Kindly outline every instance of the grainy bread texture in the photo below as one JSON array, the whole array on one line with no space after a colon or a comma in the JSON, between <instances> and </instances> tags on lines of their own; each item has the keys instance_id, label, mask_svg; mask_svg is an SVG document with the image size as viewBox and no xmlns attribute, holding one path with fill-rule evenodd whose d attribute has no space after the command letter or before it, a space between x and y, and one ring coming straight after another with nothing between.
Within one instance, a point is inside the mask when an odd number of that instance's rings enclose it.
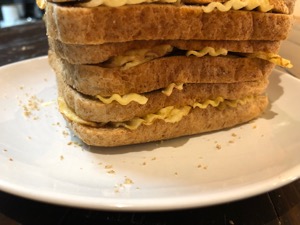
<instances>
[{"instance_id":1,"label":"grainy bread texture","mask_svg":"<svg viewBox=\"0 0 300 225\"><path fill-rule=\"evenodd\" d=\"M104 146L116 146L132 144L143 143L152 141L168 139L183 136L195 134L227 128L252 120L262 114L268 103L266 96L259 96L254 101L244 105L240 105L235 108L228 108L225 110L220 110L213 107L209 107L205 110L197 108L193 109L187 116L184 116L182 120L176 123L167 123L161 120L156 120L151 126L143 125L135 130L129 130L125 128L96 128L83 125L70 121L69 122L70 126L77 136L81 138L87 145Z\"/></svg>"},{"instance_id":2,"label":"grainy bread texture","mask_svg":"<svg viewBox=\"0 0 300 225\"><path fill-rule=\"evenodd\" d=\"M96 95L109 96L116 93L122 95L130 93L142 93L167 87L170 83L230 83L252 81L266 79L274 67L274 64L264 60L254 58L226 57L187 57L183 56L165 57L153 60L143 64L124 70L117 68L105 68L95 65L77 65L68 63L67 61L57 57L53 52L49 52L49 61L51 66L58 73L62 73L65 81L71 86L81 93L94 96Z\"/></svg>"},{"instance_id":3,"label":"grainy bread texture","mask_svg":"<svg viewBox=\"0 0 300 225\"><path fill-rule=\"evenodd\" d=\"M136 102L132 102L127 105L122 105L115 101L109 104L105 104L98 100L81 94L72 88L63 81L63 77L59 74L57 74L57 81L59 93L63 97L67 104L75 113L77 115L83 119L89 121L106 123L111 121L116 122L126 121L136 117L141 117L151 113L154 113L167 106L178 106L193 105L194 102L203 102L208 99L213 100L220 96L226 99L232 100L239 99L252 95L256 96L262 94L265 90L268 84L268 80L266 79L250 82L246 82L223 84L219 83L213 84L188 84L184 85L183 90L174 89L170 96L165 95L159 90L143 94L148 99L147 103L142 105Z\"/></svg>"},{"instance_id":4,"label":"grainy bread texture","mask_svg":"<svg viewBox=\"0 0 300 225\"><path fill-rule=\"evenodd\" d=\"M46 10L47 33L49 37L60 40L64 43L77 44L101 44L111 42L124 42L136 40L173 40L175 39L188 40L192 39L201 40L282 40L286 38L292 24L292 16L284 14L263 13L252 11L230 11L226 12L214 11L210 13L204 13L200 6L180 6L161 4L152 4L130 5L115 8L109 7L96 7L92 8L70 7L66 7L48 2Z\"/></svg>"},{"instance_id":5,"label":"grainy bread texture","mask_svg":"<svg viewBox=\"0 0 300 225\"><path fill-rule=\"evenodd\" d=\"M248 53L252 53L260 51L265 52L277 53L279 49L280 45L280 41L216 41L190 40L186 41L180 40L166 40L144 41L137 41L114 43L110 43L94 45L84 45L66 44L61 42L61 41L49 38L49 43L50 49L54 52L60 57L65 59L69 62L73 64L96 64L107 60L111 57L121 55L130 50L147 49L152 48L159 45L163 45L167 44L178 49L183 50L200 50L206 47L211 47L216 49L223 48L231 52Z\"/></svg>"}]
</instances>

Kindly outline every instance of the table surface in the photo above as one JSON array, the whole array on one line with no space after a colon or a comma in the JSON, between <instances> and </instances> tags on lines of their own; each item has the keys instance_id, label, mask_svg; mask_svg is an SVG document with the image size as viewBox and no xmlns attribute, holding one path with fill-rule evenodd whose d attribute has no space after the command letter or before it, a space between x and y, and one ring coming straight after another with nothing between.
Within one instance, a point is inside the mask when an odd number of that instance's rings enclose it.
<instances>
[{"instance_id":1,"label":"table surface","mask_svg":"<svg viewBox=\"0 0 300 225\"><path fill-rule=\"evenodd\" d=\"M34 224L53 225L82 224L88 225L93 224L151 224L155 225L176 224L191 224L208 225L212 224L221 225L300 225L300 178L292 183L283 187L267 193L246 199L229 203L214 206L173 211L155 212L114 212L83 209L62 206L58 206L31 200L11 195L0 191L0 225ZM46 55L48 48L45 27L42 21L3 29L0 29L0 66L11 63L39 56Z\"/></svg>"}]
</instances>

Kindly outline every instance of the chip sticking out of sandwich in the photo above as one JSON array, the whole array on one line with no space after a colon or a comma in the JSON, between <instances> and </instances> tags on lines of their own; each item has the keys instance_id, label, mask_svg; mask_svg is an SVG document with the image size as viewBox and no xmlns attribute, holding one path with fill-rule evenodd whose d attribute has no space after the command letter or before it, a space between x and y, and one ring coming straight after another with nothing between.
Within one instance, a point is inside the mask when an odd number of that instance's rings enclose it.
<instances>
[{"instance_id":1,"label":"chip sticking out of sandwich","mask_svg":"<svg viewBox=\"0 0 300 225\"><path fill-rule=\"evenodd\" d=\"M45 19L49 44L49 62L56 75L59 96L58 101L59 109L75 134L88 145L101 146L119 146L168 139L228 128L247 122L258 117L266 110L268 99L264 93L268 85L268 78L275 65L286 67L293 66L289 60L281 58L278 54L280 42L286 38L292 25L292 14L295 1L271 0L104 0L77 1L67 0L37 0L38 5L46 10Z\"/></svg>"}]
</instances>

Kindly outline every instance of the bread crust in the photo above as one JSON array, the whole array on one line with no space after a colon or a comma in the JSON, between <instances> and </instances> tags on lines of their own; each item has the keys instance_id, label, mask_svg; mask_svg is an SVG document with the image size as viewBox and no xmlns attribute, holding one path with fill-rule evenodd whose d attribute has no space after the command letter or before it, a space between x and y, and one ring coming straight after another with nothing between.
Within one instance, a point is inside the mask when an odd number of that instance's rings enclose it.
<instances>
[{"instance_id":1,"label":"bread crust","mask_svg":"<svg viewBox=\"0 0 300 225\"><path fill-rule=\"evenodd\" d=\"M49 60L50 64L55 71L62 74L66 83L74 88L78 91L84 94L94 96L98 95L105 96L110 96L116 93L122 95L130 93L143 93L167 87L170 83L230 83L252 81L266 79L273 69L274 64L264 60L253 58L207 57L187 57L183 56L165 57L153 60L143 64L124 70L117 68L104 68L93 65L76 65L68 63L67 61L59 58L53 53L49 52Z\"/></svg>"},{"instance_id":2,"label":"bread crust","mask_svg":"<svg viewBox=\"0 0 300 225\"><path fill-rule=\"evenodd\" d=\"M109 42L125 42L135 40L161 40L178 39L187 40L191 39L198 40L282 40L286 38L292 24L292 16L283 14L265 13L250 11L230 11L226 12L214 11L210 13L203 13L201 6L181 6L161 4L152 4L130 5L115 8L107 7L84 8L78 7L66 7L51 3L47 3L46 14L47 34L52 38L60 40L64 43L77 44L101 44Z\"/></svg>"},{"instance_id":3,"label":"bread crust","mask_svg":"<svg viewBox=\"0 0 300 225\"><path fill-rule=\"evenodd\" d=\"M251 53L260 51L265 52L278 53L280 45L280 41L212 41L208 40L204 41L198 40L163 40L141 41L135 41L116 43L109 43L97 45L84 45L66 44L61 42L61 41L49 38L49 45L50 49L54 52L60 57L65 59L69 62L73 64L96 64L107 60L111 57L121 55L130 50L145 49L153 48L153 47L166 44L179 49L184 50L200 50L206 47L212 47L216 49L223 48L231 52L247 53Z\"/></svg>"},{"instance_id":4,"label":"bread crust","mask_svg":"<svg viewBox=\"0 0 300 225\"><path fill-rule=\"evenodd\" d=\"M233 127L233 126L247 122L259 116L265 109L268 103L267 97L263 96L259 96L255 100L244 105L240 105L235 108L227 108L223 111L213 107L209 107L206 109L195 108L186 116L180 121L176 123L166 123L161 120L157 120L150 126L142 125L135 130L129 130L125 128L96 128L83 125L70 121L66 118L69 123L70 127L79 138L84 142L89 145L109 147L134 144L169 139L177 137L196 134Z\"/></svg>"}]
</instances>

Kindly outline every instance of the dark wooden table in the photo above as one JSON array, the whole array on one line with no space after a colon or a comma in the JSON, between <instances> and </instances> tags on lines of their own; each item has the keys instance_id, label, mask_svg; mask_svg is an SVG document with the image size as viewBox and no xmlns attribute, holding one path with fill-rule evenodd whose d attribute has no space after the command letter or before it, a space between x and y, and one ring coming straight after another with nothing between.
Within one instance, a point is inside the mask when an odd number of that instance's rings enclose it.
<instances>
[{"instance_id":1,"label":"dark wooden table","mask_svg":"<svg viewBox=\"0 0 300 225\"><path fill-rule=\"evenodd\" d=\"M34 201L8 194L0 191L0 225L34 224L43 225L59 225L80 224L84 225L99 224L132 224L137 225L141 224L154 225L180 224L217 225L300 225L300 178L292 183L276 190L254 197L247 199L215 206L174 211L154 212L116 212L100 211L59 206ZM14 62L47 54L47 40L45 34L45 28L43 22L35 22L35 23L8 28L0 30L0 66Z\"/></svg>"}]
</instances>

